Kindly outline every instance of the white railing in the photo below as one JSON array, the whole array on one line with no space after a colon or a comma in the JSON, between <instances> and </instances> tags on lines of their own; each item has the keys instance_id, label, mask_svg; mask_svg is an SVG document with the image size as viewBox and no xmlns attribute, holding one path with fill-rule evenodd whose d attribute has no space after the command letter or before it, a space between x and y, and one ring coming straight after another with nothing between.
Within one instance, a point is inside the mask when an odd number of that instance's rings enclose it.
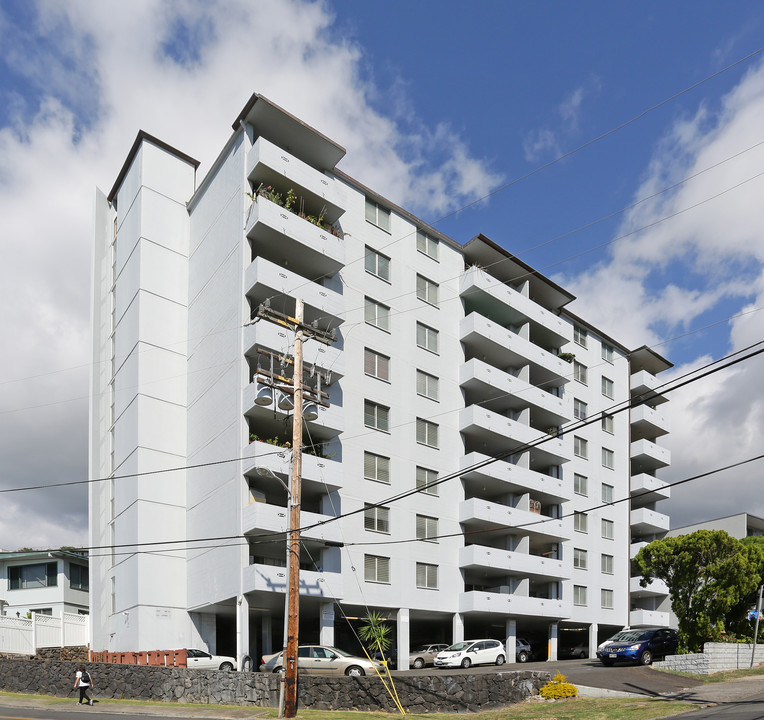
<instances>
[{"instance_id":1,"label":"white railing","mask_svg":"<svg viewBox=\"0 0 764 720\"><path fill-rule=\"evenodd\" d=\"M31 619L0 616L0 652L16 654L34 655L38 648L50 647L89 646L89 631L88 616L64 613L63 617L33 613Z\"/></svg>"}]
</instances>

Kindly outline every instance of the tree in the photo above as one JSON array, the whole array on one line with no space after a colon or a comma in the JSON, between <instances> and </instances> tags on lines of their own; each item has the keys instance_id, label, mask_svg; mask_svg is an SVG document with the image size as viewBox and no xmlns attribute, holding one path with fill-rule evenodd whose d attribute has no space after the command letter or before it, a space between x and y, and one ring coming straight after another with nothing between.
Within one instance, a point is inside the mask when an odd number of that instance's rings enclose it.
<instances>
[{"instance_id":1,"label":"tree","mask_svg":"<svg viewBox=\"0 0 764 720\"><path fill-rule=\"evenodd\" d=\"M705 641L718 639L728 624L735 622L742 601L755 591L761 579L762 559L761 551L756 547L744 544L722 531L699 530L695 533L656 540L640 550L633 562L642 574L641 584L644 588L654 578L659 578L667 584L671 596L672 608L678 619L680 645L689 652L700 651Z\"/></svg>"}]
</instances>

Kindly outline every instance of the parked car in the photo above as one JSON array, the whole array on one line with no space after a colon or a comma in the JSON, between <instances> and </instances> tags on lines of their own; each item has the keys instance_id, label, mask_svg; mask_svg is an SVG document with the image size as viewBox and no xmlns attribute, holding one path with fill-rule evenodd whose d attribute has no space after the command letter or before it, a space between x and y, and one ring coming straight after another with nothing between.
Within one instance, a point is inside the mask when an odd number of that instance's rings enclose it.
<instances>
[{"instance_id":1,"label":"parked car","mask_svg":"<svg viewBox=\"0 0 764 720\"><path fill-rule=\"evenodd\" d=\"M376 670L383 671L382 663L371 661L364 657L355 656L333 647L316 645L298 647L298 671L306 674L363 676L368 673L373 674ZM283 669L282 652L263 656L259 670L263 672L278 672Z\"/></svg>"},{"instance_id":2,"label":"parked car","mask_svg":"<svg viewBox=\"0 0 764 720\"><path fill-rule=\"evenodd\" d=\"M524 638L516 637L516 649L515 651L516 661L522 663L526 662L532 659L533 653L530 643Z\"/></svg>"},{"instance_id":3,"label":"parked car","mask_svg":"<svg viewBox=\"0 0 764 720\"><path fill-rule=\"evenodd\" d=\"M582 641L576 644L560 647L558 651L560 658L587 658L589 655L589 649L588 642Z\"/></svg>"},{"instance_id":4,"label":"parked car","mask_svg":"<svg viewBox=\"0 0 764 720\"><path fill-rule=\"evenodd\" d=\"M427 665L433 665L436 655L440 652L448 648L448 644L430 644L419 646L410 652L409 657L409 667L416 669L420 669Z\"/></svg>"},{"instance_id":5,"label":"parked car","mask_svg":"<svg viewBox=\"0 0 764 720\"><path fill-rule=\"evenodd\" d=\"M234 657L214 655L198 649L187 649L187 668L210 670L209 669L229 671L238 669L237 661Z\"/></svg>"},{"instance_id":6,"label":"parked car","mask_svg":"<svg viewBox=\"0 0 764 720\"><path fill-rule=\"evenodd\" d=\"M663 657L677 652L678 640L677 630L667 628L643 628L641 629L625 630L618 633L599 645L596 653L603 665L610 666L621 659L644 665L650 665L655 657Z\"/></svg>"},{"instance_id":7,"label":"parked car","mask_svg":"<svg viewBox=\"0 0 764 720\"><path fill-rule=\"evenodd\" d=\"M477 640L457 642L436 655L434 662L435 667L459 667L468 668L473 665L486 664L492 664L501 665L505 663L506 659L505 649L503 643L492 639Z\"/></svg>"}]
</instances>

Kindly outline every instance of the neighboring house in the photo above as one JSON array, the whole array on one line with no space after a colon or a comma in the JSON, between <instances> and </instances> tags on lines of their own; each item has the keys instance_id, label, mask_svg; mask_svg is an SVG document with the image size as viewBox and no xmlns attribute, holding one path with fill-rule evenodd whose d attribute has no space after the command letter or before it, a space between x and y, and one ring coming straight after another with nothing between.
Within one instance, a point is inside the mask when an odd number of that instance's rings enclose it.
<instances>
[{"instance_id":1,"label":"neighboring house","mask_svg":"<svg viewBox=\"0 0 764 720\"><path fill-rule=\"evenodd\" d=\"M518 636L540 639L555 658L558 637L585 628L591 650L616 629L653 620L630 573L633 544L667 531L670 519L655 507L670 491L656 475L670 460L658 439L668 431L658 374L672 365L647 347L632 350L568 310L575 296L482 234L461 245L338 169L344 148L257 94L234 120L232 134L207 175L197 179L197 161L141 130L108 196L97 191L94 272L90 477L116 478L89 486L91 545L115 549L92 558L93 650L207 647L214 653L258 657L282 646L291 434L289 398L276 399L264 378L291 376L295 335L271 313L293 316L298 296L305 303L305 321L337 341L304 343L305 382L328 402L305 418L302 463L301 641L357 649L346 619L377 609L393 622L398 658L408 658L411 645L483 637L505 640L510 658ZM514 242L509 215L503 245Z\"/></svg>"},{"instance_id":2,"label":"neighboring house","mask_svg":"<svg viewBox=\"0 0 764 720\"><path fill-rule=\"evenodd\" d=\"M673 537L686 534L690 534L698 530L722 530L738 540L751 536L759 536L764 535L764 519L745 513L740 513L733 515L671 529L666 535Z\"/></svg>"},{"instance_id":3,"label":"neighboring house","mask_svg":"<svg viewBox=\"0 0 764 720\"><path fill-rule=\"evenodd\" d=\"M3 615L10 617L27 617L28 613L35 612L46 615L60 616L64 613L79 614L89 614L89 563L87 555L64 550L54 551L0 552L0 597Z\"/></svg>"}]
</instances>

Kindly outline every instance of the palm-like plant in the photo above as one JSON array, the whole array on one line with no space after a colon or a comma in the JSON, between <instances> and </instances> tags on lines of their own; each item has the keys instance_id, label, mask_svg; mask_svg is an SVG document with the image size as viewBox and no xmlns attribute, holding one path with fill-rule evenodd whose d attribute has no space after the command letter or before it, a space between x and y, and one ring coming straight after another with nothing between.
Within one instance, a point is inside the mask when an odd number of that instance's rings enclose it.
<instances>
[{"instance_id":1,"label":"palm-like plant","mask_svg":"<svg viewBox=\"0 0 764 720\"><path fill-rule=\"evenodd\" d=\"M391 644L391 637L390 639L391 628L387 623L386 619L381 613L370 611L364 620L359 630L360 637L370 655L378 651L384 653L390 648Z\"/></svg>"}]
</instances>

